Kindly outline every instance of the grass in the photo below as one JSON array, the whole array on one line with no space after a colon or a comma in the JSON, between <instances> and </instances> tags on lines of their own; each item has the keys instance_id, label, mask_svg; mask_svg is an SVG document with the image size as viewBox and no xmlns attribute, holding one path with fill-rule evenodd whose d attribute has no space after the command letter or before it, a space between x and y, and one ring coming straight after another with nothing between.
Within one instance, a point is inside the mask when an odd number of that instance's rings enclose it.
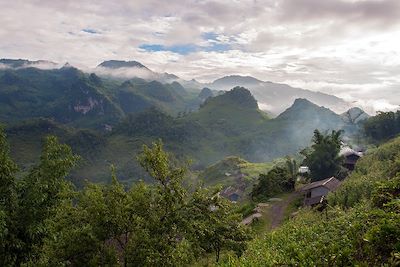
<instances>
[{"instance_id":1,"label":"grass","mask_svg":"<svg viewBox=\"0 0 400 267\"><path fill-rule=\"evenodd\" d=\"M242 173L246 175L254 181L257 180L260 174L264 174L271 170L274 165L274 163L273 162L255 163L246 162L239 165L239 169L240 168Z\"/></svg>"}]
</instances>

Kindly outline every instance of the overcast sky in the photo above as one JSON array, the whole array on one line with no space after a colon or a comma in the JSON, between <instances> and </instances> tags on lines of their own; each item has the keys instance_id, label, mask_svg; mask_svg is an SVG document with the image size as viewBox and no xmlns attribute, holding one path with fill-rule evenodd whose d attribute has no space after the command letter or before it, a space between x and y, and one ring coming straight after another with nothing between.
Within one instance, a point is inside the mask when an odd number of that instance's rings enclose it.
<instances>
[{"instance_id":1,"label":"overcast sky","mask_svg":"<svg viewBox=\"0 0 400 267\"><path fill-rule=\"evenodd\" d=\"M111 59L136 60L156 71L173 73L185 79L195 78L204 82L229 74L251 75L263 80L286 83L294 86L330 93L361 104L373 106L377 110L397 107L400 103L400 0L283 0L247 1L223 0L209 1L195 0L191 1L169 0L98 0L94 1L42 0L0 0L0 58L48 59L57 62L68 62L79 67L94 67L102 61Z\"/></svg>"}]
</instances>

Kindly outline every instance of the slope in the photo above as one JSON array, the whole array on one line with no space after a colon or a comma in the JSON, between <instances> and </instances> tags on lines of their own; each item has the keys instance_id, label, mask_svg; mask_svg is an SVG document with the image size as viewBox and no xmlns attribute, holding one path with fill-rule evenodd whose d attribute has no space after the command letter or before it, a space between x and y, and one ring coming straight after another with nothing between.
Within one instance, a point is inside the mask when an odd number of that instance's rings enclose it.
<instances>
[{"instance_id":1,"label":"slope","mask_svg":"<svg viewBox=\"0 0 400 267\"><path fill-rule=\"evenodd\" d=\"M104 93L98 81L94 80L75 68L69 67L52 70L43 70L35 68L9 69L0 72L0 121L8 123L26 119L41 117L53 118L57 121L67 124L78 126L88 126L99 128L106 123L114 124L122 115L120 110Z\"/></svg>"},{"instance_id":2,"label":"slope","mask_svg":"<svg viewBox=\"0 0 400 267\"><path fill-rule=\"evenodd\" d=\"M296 100L293 106L275 119L270 119L259 109L256 101L249 91L244 88L236 87L230 91L207 100L198 111L189 113L174 117L156 108L138 110L131 114L125 115L110 133L100 134L101 140L90 134L81 134L74 148L83 151L84 162L75 174L76 179L88 179L94 181L104 181L108 180L109 164L116 164L119 177L127 183L132 182L132 177L137 177L141 170L133 159L143 144L148 144L157 139L162 139L168 151L174 152L180 160L192 159L192 169L200 170L228 156L238 156L248 161L255 162L267 162L279 157L295 153L309 145L314 129L326 130L333 129L337 130L346 126L352 127L343 121L341 117L329 110L302 99ZM146 88L128 85L130 92L142 98L141 102L152 106L150 99L154 101L164 99L170 95L162 95L150 98ZM98 144L94 154L85 154L83 148L91 146L91 142ZM48 132L44 130L39 136L44 137ZM22 136L17 136L15 140Z\"/></svg>"}]
</instances>

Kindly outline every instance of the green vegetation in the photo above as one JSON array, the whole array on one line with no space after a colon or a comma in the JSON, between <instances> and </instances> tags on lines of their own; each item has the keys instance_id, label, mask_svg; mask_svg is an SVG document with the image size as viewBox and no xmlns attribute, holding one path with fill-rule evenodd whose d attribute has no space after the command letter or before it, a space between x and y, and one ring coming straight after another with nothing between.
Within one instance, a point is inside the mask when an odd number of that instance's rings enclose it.
<instances>
[{"instance_id":1,"label":"green vegetation","mask_svg":"<svg viewBox=\"0 0 400 267\"><path fill-rule=\"evenodd\" d=\"M252 198L258 201L265 201L272 197L285 192L289 192L294 190L295 178L289 173L288 169L280 166L276 166L270 170L267 174L260 174L259 176L258 183L254 185L251 195Z\"/></svg>"},{"instance_id":2,"label":"green vegetation","mask_svg":"<svg viewBox=\"0 0 400 267\"><path fill-rule=\"evenodd\" d=\"M74 152L82 156L82 161L69 177L78 187L83 187L85 179L95 182L110 182L107 172L108 164L115 164L118 176L122 183L129 184L136 178L150 180L137 163L131 164L130 160L138 154L143 144L149 144L155 140L162 139L168 151L172 152L181 160L193 160L192 170L202 170L221 159L234 155L251 162L268 162L288 154L294 154L309 145L311 137L310 128L323 130L345 128L350 130L356 126L351 122L345 123L340 116L327 109L319 107L304 99L296 100L292 107L274 119L269 119L265 113L258 109L258 104L249 91L242 87L236 87L229 91L215 97L204 98L211 95L209 90L204 90L202 94L188 89L176 82L162 84L157 81L148 81L137 78L126 81L109 77L99 77L94 74L86 74L72 67L64 67L60 69L44 70L32 68L0 70L0 121L7 123L7 132L10 138L12 156L23 171L28 171L31 166L38 163L40 148L45 137L49 134L57 136L59 140L70 145ZM267 168L260 164L241 167L241 172L251 179L255 179Z\"/></svg>"},{"instance_id":3,"label":"green vegetation","mask_svg":"<svg viewBox=\"0 0 400 267\"><path fill-rule=\"evenodd\" d=\"M314 181L322 180L333 176L341 178L345 177L340 177L340 173L343 158L339 156L341 145L341 136L342 132L333 130L330 135L323 135L320 131L316 130L314 132L313 143L310 149L307 149L302 152L305 157L304 164L309 167L310 171L311 180Z\"/></svg>"},{"instance_id":4,"label":"green vegetation","mask_svg":"<svg viewBox=\"0 0 400 267\"><path fill-rule=\"evenodd\" d=\"M226 185L232 185L236 183L236 179L241 173L245 182L251 184L258 178L259 174L268 172L272 167L275 164L270 162L260 163L252 163L245 160L239 157L230 156L208 167L203 171L199 174L199 178L209 185L223 184Z\"/></svg>"},{"instance_id":5,"label":"green vegetation","mask_svg":"<svg viewBox=\"0 0 400 267\"><path fill-rule=\"evenodd\" d=\"M2 184L2 193L8 193L8 197L0 205L0 214L2 214L1 250L0 263L1 266L19 266L23 263L27 263L35 258L42 245L44 240L49 234L49 230L46 226L46 221L54 216L56 207L61 203L63 193L71 186L64 179L73 166L75 166L78 157L74 156L70 148L65 145L60 145L54 137L49 137L46 141L39 163L31 169L31 171L20 180L15 180L15 166L9 157L4 133L0 130L1 158L2 174L0 183ZM2 194L1 197L3 199L7 196Z\"/></svg>"},{"instance_id":6,"label":"green vegetation","mask_svg":"<svg viewBox=\"0 0 400 267\"><path fill-rule=\"evenodd\" d=\"M135 184L127 191L117 178L115 170L112 166L112 182L108 185L86 183L84 190L78 191L65 178L80 158L73 154L70 147L59 143L55 137L47 138L38 164L19 180L15 178L17 169L10 157L4 132L0 132L0 266L7 266L150 266L178 266L187 265L214 253L217 263L222 252L231 251L240 256L246 248L246 242L250 239L249 230L239 224L241 217L229 201L220 197L215 190L198 187L191 194L182 184L187 171L187 167L178 165L170 155L164 151L161 142L154 143L152 147L144 146L142 152L138 158L139 163L155 182L151 187L141 182Z\"/></svg>"},{"instance_id":7,"label":"green vegetation","mask_svg":"<svg viewBox=\"0 0 400 267\"><path fill-rule=\"evenodd\" d=\"M245 253L239 258L232 256L220 265L225 266L365 266L397 266L400 262L400 176L400 137L388 143L385 144L358 161L356 169L343 183L335 193L329 195L328 200L329 205L325 211L319 212L315 210L303 209L292 219L276 230L267 234L262 238L256 239L250 243Z\"/></svg>"},{"instance_id":8,"label":"green vegetation","mask_svg":"<svg viewBox=\"0 0 400 267\"><path fill-rule=\"evenodd\" d=\"M105 123L111 123L117 121L122 115L121 111L104 91L101 85L77 69L65 67L58 70L43 70L32 68L13 70L8 69L0 72L0 120L3 122L12 122L40 117L53 118L59 122L80 126L99 128Z\"/></svg>"},{"instance_id":9,"label":"green vegetation","mask_svg":"<svg viewBox=\"0 0 400 267\"><path fill-rule=\"evenodd\" d=\"M380 112L375 116L370 118L364 122L364 130L367 137L371 139L372 142L378 143L382 142L394 137L400 133L400 111L395 112Z\"/></svg>"},{"instance_id":10,"label":"green vegetation","mask_svg":"<svg viewBox=\"0 0 400 267\"><path fill-rule=\"evenodd\" d=\"M297 161L287 156L285 162L279 162L271 169L268 172L260 173L256 184L254 184L253 188L250 194L253 200L261 201L265 201L272 197L283 193L290 192L294 190L297 177Z\"/></svg>"},{"instance_id":11,"label":"green vegetation","mask_svg":"<svg viewBox=\"0 0 400 267\"><path fill-rule=\"evenodd\" d=\"M50 118L62 123L77 127L89 127L95 129L104 129L104 124L115 125L129 113L139 112L153 106L170 114L176 114L181 111L194 109L200 104L196 103L197 95L188 93L179 83L163 84L155 81L147 82L143 80L139 82L132 81L122 82L118 80L103 79L94 74L88 75L73 67L65 67L54 70L43 70L31 68L0 70L0 122L14 122L39 117Z\"/></svg>"}]
</instances>

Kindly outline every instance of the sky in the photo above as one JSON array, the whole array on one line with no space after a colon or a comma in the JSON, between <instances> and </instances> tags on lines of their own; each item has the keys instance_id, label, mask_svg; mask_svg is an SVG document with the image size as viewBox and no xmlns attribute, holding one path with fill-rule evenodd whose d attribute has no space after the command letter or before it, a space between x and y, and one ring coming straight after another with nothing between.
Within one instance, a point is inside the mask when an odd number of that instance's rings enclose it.
<instances>
[{"instance_id":1,"label":"sky","mask_svg":"<svg viewBox=\"0 0 400 267\"><path fill-rule=\"evenodd\" d=\"M208 82L225 75L235 74L250 75L262 80L284 83L297 87L334 94L360 106L369 106L376 110L396 109L400 103L400 0L211 0L133 0L98 0L94 1L42 0L0 0L0 58L44 59L62 63L67 62L80 68L93 68L103 61L113 59L138 61L155 71L173 73L185 79L196 79L202 82Z\"/></svg>"}]
</instances>

